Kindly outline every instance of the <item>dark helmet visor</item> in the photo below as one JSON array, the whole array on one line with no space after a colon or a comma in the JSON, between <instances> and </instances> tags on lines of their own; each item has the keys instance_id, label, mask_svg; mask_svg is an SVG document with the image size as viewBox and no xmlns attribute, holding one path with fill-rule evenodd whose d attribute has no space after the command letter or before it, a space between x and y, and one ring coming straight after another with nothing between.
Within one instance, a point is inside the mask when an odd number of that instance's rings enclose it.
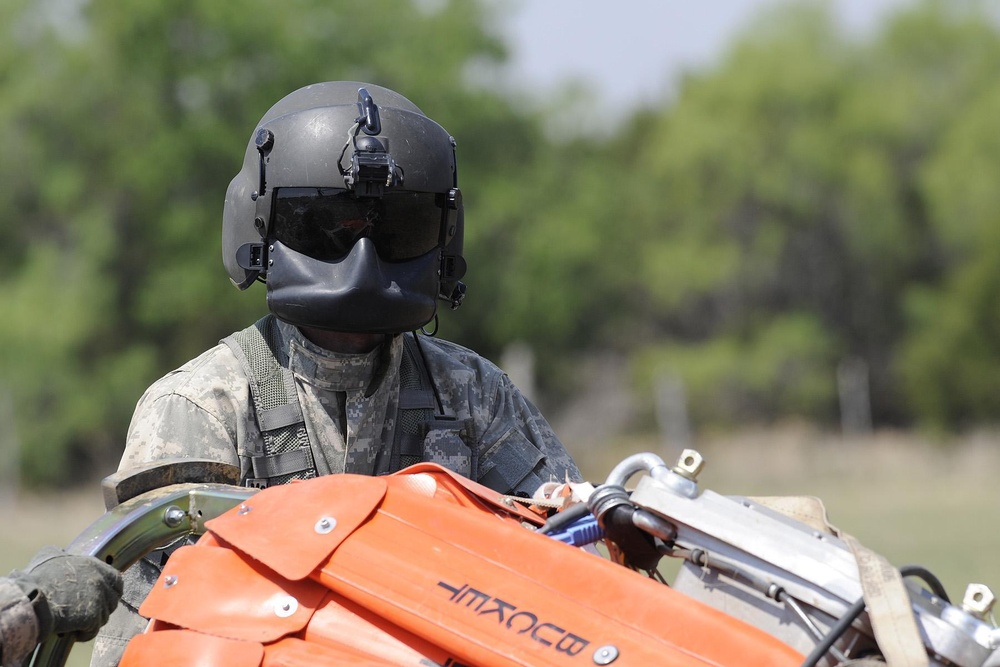
<instances>
[{"instance_id":1,"label":"dark helmet visor","mask_svg":"<svg viewBox=\"0 0 1000 667\"><path fill-rule=\"evenodd\" d=\"M271 224L273 237L291 249L319 260L329 261L344 258L359 238L366 237L372 240L382 261L407 261L425 254L439 245L442 225L445 218L440 196L434 193L395 191L378 198L357 198L348 190L332 188L292 188L276 188Z\"/></svg>"}]
</instances>

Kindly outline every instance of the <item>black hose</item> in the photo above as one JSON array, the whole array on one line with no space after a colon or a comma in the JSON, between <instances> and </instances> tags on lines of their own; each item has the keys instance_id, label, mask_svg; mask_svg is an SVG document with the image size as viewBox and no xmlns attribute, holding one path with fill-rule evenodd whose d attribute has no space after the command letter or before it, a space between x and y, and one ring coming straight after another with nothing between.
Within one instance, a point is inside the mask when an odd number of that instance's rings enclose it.
<instances>
[{"instance_id":1,"label":"black hose","mask_svg":"<svg viewBox=\"0 0 1000 667\"><path fill-rule=\"evenodd\" d=\"M950 605L951 601L941 581L931 572L922 566L916 565L908 565L900 568L900 573L905 577L915 577L919 578L927 584L933 594Z\"/></svg>"},{"instance_id":2,"label":"black hose","mask_svg":"<svg viewBox=\"0 0 1000 667\"><path fill-rule=\"evenodd\" d=\"M865 609L864 598L860 598L831 629L821 642L815 646L813 650L800 667L815 667L823 657ZM950 600L944 587L938 578L924 567L917 565L908 565L900 568L900 574L904 577L917 577L923 580L937 597L950 604Z\"/></svg>"},{"instance_id":3,"label":"black hose","mask_svg":"<svg viewBox=\"0 0 1000 667\"><path fill-rule=\"evenodd\" d=\"M586 503L577 503L569 507L565 510L557 513L551 517L536 531L540 534L548 534L564 528L575 521L588 515L590 511Z\"/></svg>"},{"instance_id":4,"label":"black hose","mask_svg":"<svg viewBox=\"0 0 1000 667\"><path fill-rule=\"evenodd\" d=\"M828 633L813 649L802 664L801 667L815 667L837 641L847 630L851 625L861 614L865 608L865 602L863 597L856 601L831 629Z\"/></svg>"}]
</instances>

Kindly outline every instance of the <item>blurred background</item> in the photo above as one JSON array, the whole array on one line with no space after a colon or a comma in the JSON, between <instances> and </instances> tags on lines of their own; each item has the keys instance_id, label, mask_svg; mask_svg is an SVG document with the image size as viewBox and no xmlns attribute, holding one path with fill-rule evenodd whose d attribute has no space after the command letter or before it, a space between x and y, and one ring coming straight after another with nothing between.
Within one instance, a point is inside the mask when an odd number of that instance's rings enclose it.
<instances>
[{"instance_id":1,"label":"blurred background","mask_svg":"<svg viewBox=\"0 0 1000 667\"><path fill-rule=\"evenodd\" d=\"M440 334L498 361L543 409L588 476L597 482L624 455L651 449L671 459L691 445L709 457L704 484L731 493L808 493L826 498L834 522L900 563L923 560L956 587L975 579L1000 586L995 556L1000 549L1000 436L1000 6L985 0L626 2L547 0L306 0L222 2L215 0L4 0L0 45L0 313L0 488L13 522L0 565L14 567L45 542L66 542L102 510L96 482L115 469L134 402L151 382L265 313L263 288L240 293L230 285L220 259L221 202L256 122L272 103L301 85L338 78L374 82L402 92L456 136L467 219L468 298L459 311L441 313Z\"/></svg>"}]
</instances>

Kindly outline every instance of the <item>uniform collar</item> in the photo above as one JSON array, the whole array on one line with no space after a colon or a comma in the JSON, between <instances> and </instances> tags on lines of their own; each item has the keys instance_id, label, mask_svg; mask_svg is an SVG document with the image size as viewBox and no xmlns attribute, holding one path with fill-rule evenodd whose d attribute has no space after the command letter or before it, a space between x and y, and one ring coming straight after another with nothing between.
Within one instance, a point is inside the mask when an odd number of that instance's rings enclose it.
<instances>
[{"instance_id":1,"label":"uniform collar","mask_svg":"<svg viewBox=\"0 0 1000 667\"><path fill-rule=\"evenodd\" d=\"M279 320L278 324L282 337L288 341L289 368L296 377L321 389L335 391L363 391L367 396L374 392L390 368L397 367L402 351L402 336L396 335L370 352L357 354L334 352L318 346L307 339L297 327Z\"/></svg>"}]
</instances>

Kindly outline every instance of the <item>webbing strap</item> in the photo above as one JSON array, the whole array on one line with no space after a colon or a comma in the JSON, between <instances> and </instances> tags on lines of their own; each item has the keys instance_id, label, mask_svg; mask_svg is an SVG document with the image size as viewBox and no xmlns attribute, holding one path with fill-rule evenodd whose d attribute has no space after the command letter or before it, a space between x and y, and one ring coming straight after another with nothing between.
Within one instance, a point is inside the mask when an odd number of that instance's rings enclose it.
<instances>
[{"instance_id":1,"label":"webbing strap","mask_svg":"<svg viewBox=\"0 0 1000 667\"><path fill-rule=\"evenodd\" d=\"M301 409L296 399L294 402L274 408L257 410L257 415L258 423L263 431L270 431L304 422Z\"/></svg>"},{"instance_id":2,"label":"webbing strap","mask_svg":"<svg viewBox=\"0 0 1000 667\"><path fill-rule=\"evenodd\" d=\"M841 538L851 549L858 567L863 596L874 635L887 667L926 667L930 664L915 618L911 602L901 574L888 560L864 546L854 537L829 524L825 507L819 499L810 497L758 497L751 500L800 521L820 531L833 534Z\"/></svg>"},{"instance_id":3,"label":"webbing strap","mask_svg":"<svg viewBox=\"0 0 1000 667\"><path fill-rule=\"evenodd\" d=\"M428 371L415 339L415 334L403 334L403 351L400 362L400 384L394 440L390 462L390 472L402 469L423 460L423 447L425 424L434 418L437 406Z\"/></svg>"},{"instance_id":4,"label":"webbing strap","mask_svg":"<svg viewBox=\"0 0 1000 667\"><path fill-rule=\"evenodd\" d=\"M248 379L256 417L263 441L260 454L251 456L254 479L247 480L247 484L258 487L284 483L293 479L307 479L317 474L291 371L279 362L280 336L274 316L269 314L249 327L222 340L234 353Z\"/></svg>"},{"instance_id":5,"label":"webbing strap","mask_svg":"<svg viewBox=\"0 0 1000 667\"><path fill-rule=\"evenodd\" d=\"M255 479L272 478L287 474L308 470L312 468L314 462L309 448L301 448L271 455L251 457L251 461Z\"/></svg>"},{"instance_id":6,"label":"webbing strap","mask_svg":"<svg viewBox=\"0 0 1000 667\"><path fill-rule=\"evenodd\" d=\"M398 409L403 410L416 410L421 409L434 410L436 406L433 394L429 389L425 388L416 389L414 388L400 388Z\"/></svg>"},{"instance_id":7,"label":"webbing strap","mask_svg":"<svg viewBox=\"0 0 1000 667\"><path fill-rule=\"evenodd\" d=\"M233 351L248 378L256 416L263 440L262 455L250 456L254 479L247 482L255 486L283 483L291 479L314 477L316 471L301 410L294 387L292 375L278 360L279 339L276 320L270 314L243 331L235 333L223 340ZM403 334L404 348L400 363L400 385L393 445L387 468L378 472L394 472L423 460L426 424L433 420L438 408L428 371L413 334Z\"/></svg>"},{"instance_id":8,"label":"webbing strap","mask_svg":"<svg viewBox=\"0 0 1000 667\"><path fill-rule=\"evenodd\" d=\"M911 601L900 572L882 556L866 548L851 535L840 534L852 551L858 565L863 594L875 637L888 667L927 667L929 663L927 653L915 620Z\"/></svg>"}]
</instances>

